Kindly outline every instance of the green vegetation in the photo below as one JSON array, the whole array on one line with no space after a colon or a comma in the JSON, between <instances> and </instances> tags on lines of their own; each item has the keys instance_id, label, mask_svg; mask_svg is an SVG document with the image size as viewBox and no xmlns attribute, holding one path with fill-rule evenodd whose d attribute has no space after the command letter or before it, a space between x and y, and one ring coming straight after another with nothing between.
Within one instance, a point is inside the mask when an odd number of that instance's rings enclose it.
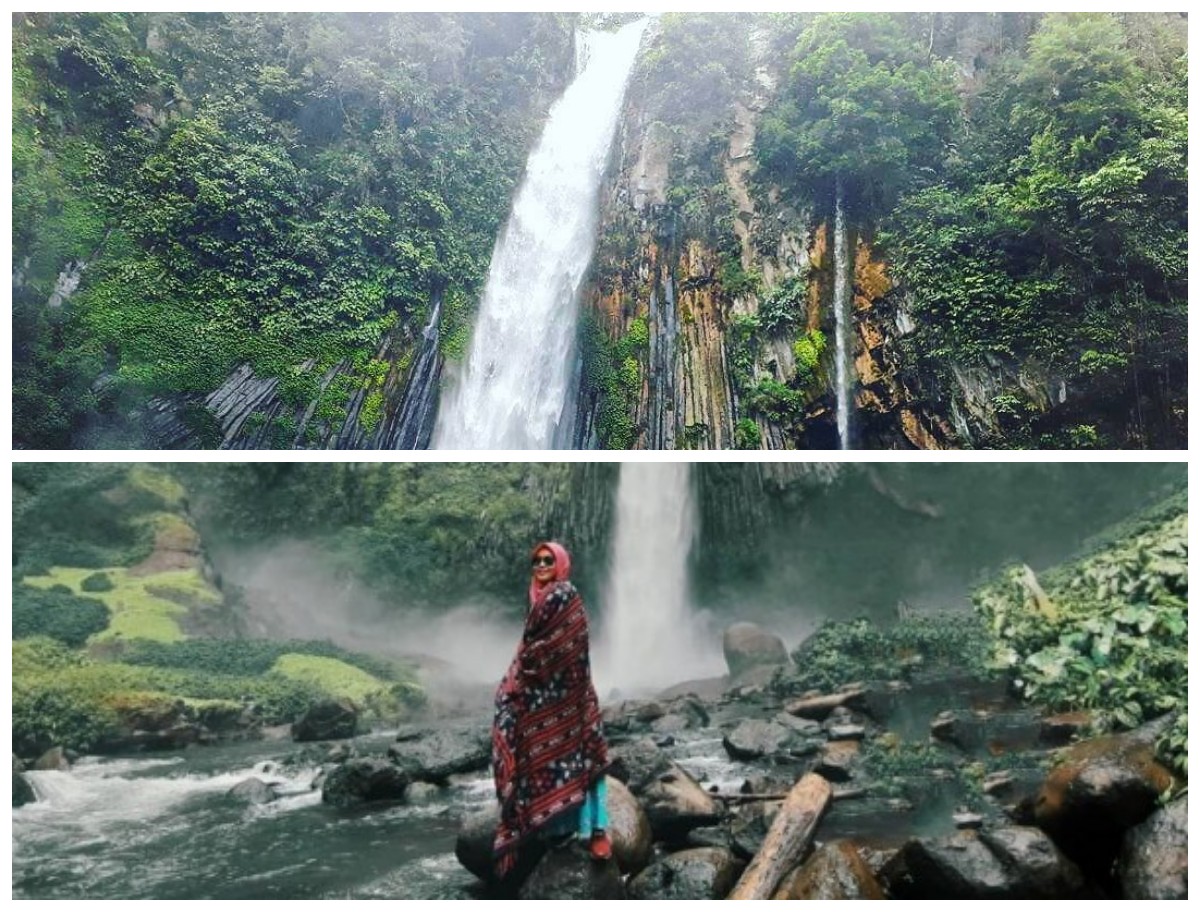
<instances>
[{"instance_id":1,"label":"green vegetation","mask_svg":"<svg viewBox=\"0 0 1200 912\"><path fill-rule=\"evenodd\" d=\"M758 426L752 419L744 418L738 421L735 426L735 448L741 450L755 450L761 448L762 436Z\"/></svg>"},{"instance_id":2,"label":"green vegetation","mask_svg":"<svg viewBox=\"0 0 1200 912\"><path fill-rule=\"evenodd\" d=\"M542 110L570 69L572 16L556 14L57 14L19 14L14 21L14 258L21 280L14 292L14 437L20 446L66 446L88 418L144 401L147 394L212 390L235 364L248 361L260 375L293 378L299 365L311 360L316 378L340 360L371 358L385 332L419 332L433 293L470 303L486 272L490 252ZM45 307L59 272L71 262L87 262L80 289L65 307Z\"/></svg>"},{"instance_id":3,"label":"green vegetation","mask_svg":"<svg viewBox=\"0 0 1200 912\"><path fill-rule=\"evenodd\" d=\"M828 691L857 681L890 679L919 667L937 665L955 668L983 669L990 652L991 640L985 625L972 614L937 614L911 617L885 627L863 618L825 623L792 653L797 669L788 675L787 688L797 693L813 689Z\"/></svg>"},{"instance_id":4,"label":"green vegetation","mask_svg":"<svg viewBox=\"0 0 1200 912\"><path fill-rule=\"evenodd\" d=\"M93 642L139 639L173 641L184 637L178 621L187 611L187 604L194 602L220 603L220 597L195 569L166 571L142 576L131 575L126 568L110 568L105 571L111 583L110 589L92 593L107 608L108 624L92 638ZM56 589L78 594L85 591L82 584L93 575L90 569L54 567L46 575L25 577L23 586L47 590Z\"/></svg>"},{"instance_id":5,"label":"green vegetation","mask_svg":"<svg viewBox=\"0 0 1200 912\"><path fill-rule=\"evenodd\" d=\"M71 647L81 647L94 635L106 629L110 620L109 610L103 602L93 598L82 598L64 587L57 586L45 591L21 585L13 585L12 632L14 640L27 637L46 637Z\"/></svg>"},{"instance_id":6,"label":"green vegetation","mask_svg":"<svg viewBox=\"0 0 1200 912\"><path fill-rule=\"evenodd\" d=\"M624 336L615 341L611 340L593 314L585 312L580 318L579 333L583 389L592 391L598 400L596 428L599 443L602 448L619 450L630 449L636 441L636 431L632 418L642 386L641 362L647 357L649 338L648 326L645 318L635 318Z\"/></svg>"},{"instance_id":7,"label":"green vegetation","mask_svg":"<svg viewBox=\"0 0 1200 912\"><path fill-rule=\"evenodd\" d=\"M997 643L997 664L1012 671L1023 694L1031 700L1061 709L1089 709L1098 714L1100 728L1129 728L1168 712L1179 712L1178 722L1161 747L1166 759L1186 775L1188 645L1187 634L1187 505L1177 500L1172 503L1173 515L1157 518L1154 525L1111 543L1091 556L1033 579L1020 567L976 593L975 602Z\"/></svg>"},{"instance_id":8,"label":"green vegetation","mask_svg":"<svg viewBox=\"0 0 1200 912\"><path fill-rule=\"evenodd\" d=\"M798 382L802 385L809 386L816 381L821 359L826 347L826 336L818 329L814 329L801 336L793 345L793 352L796 363L796 374Z\"/></svg>"},{"instance_id":9,"label":"green vegetation","mask_svg":"<svg viewBox=\"0 0 1200 912\"><path fill-rule=\"evenodd\" d=\"M792 62L786 87L762 122L757 145L759 158L769 177L830 211L839 185L847 211L861 214L886 212L922 168L937 166L946 152L958 114L953 65L929 57L906 16L856 13L829 13L817 17L801 35L790 57Z\"/></svg>"}]
</instances>

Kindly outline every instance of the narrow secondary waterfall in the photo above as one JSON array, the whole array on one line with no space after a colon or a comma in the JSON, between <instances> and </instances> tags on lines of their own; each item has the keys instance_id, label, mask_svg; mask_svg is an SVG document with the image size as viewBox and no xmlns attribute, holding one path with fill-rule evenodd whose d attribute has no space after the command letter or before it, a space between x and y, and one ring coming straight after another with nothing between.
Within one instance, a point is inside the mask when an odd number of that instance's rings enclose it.
<instances>
[{"instance_id":1,"label":"narrow secondary waterfall","mask_svg":"<svg viewBox=\"0 0 1200 912\"><path fill-rule=\"evenodd\" d=\"M598 690L603 700L614 688L623 695L650 692L691 679L723 673L715 636L706 636L705 625L692 612L689 595L688 560L698 525L688 464L625 463L621 466L617 495L615 527L604 616L593 653Z\"/></svg>"},{"instance_id":2,"label":"narrow secondary waterfall","mask_svg":"<svg viewBox=\"0 0 1200 912\"><path fill-rule=\"evenodd\" d=\"M459 377L447 377L434 437L435 448L545 449L567 441L568 429L559 426L572 409L565 406L572 378L577 318L577 294L594 250L600 189L625 90L647 20L639 20L614 33L591 33L580 36L581 69L572 84L552 108L546 128L530 160L509 219L496 244L469 351Z\"/></svg>"},{"instance_id":3,"label":"narrow secondary waterfall","mask_svg":"<svg viewBox=\"0 0 1200 912\"><path fill-rule=\"evenodd\" d=\"M843 203L842 185L839 177L836 188L834 254L834 305L836 324L836 344L835 348L837 393L837 424L841 449L851 448L850 434L851 396L850 324L851 320L848 281L849 255Z\"/></svg>"},{"instance_id":4,"label":"narrow secondary waterfall","mask_svg":"<svg viewBox=\"0 0 1200 912\"><path fill-rule=\"evenodd\" d=\"M434 307L429 322L423 331L423 340L400 411L400 416L392 436L387 442L389 449L422 449L427 447L433 430L432 423L436 381L440 372L437 351L440 333L440 318L442 298L439 293L434 302Z\"/></svg>"}]
</instances>

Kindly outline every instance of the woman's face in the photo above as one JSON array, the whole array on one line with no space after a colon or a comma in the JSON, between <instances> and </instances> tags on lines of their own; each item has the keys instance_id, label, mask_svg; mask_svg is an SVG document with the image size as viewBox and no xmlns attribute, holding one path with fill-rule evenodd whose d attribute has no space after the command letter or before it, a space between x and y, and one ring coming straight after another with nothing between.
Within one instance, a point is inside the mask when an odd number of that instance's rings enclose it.
<instances>
[{"instance_id":1,"label":"woman's face","mask_svg":"<svg viewBox=\"0 0 1200 912\"><path fill-rule=\"evenodd\" d=\"M539 583L547 583L553 581L555 577L555 556L549 549L541 548L533 555L533 577Z\"/></svg>"}]
</instances>

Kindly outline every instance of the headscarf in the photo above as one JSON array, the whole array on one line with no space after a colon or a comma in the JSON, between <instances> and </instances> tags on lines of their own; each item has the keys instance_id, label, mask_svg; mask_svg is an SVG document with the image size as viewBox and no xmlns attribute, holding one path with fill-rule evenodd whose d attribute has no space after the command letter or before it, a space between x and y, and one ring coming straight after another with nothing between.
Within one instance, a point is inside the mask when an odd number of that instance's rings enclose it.
<instances>
[{"instance_id":1,"label":"headscarf","mask_svg":"<svg viewBox=\"0 0 1200 912\"><path fill-rule=\"evenodd\" d=\"M548 549L555 557L555 578L542 585L534 579L529 590L530 605L522 638L512 662L496 693L492 738L495 784L502 811L493 846L497 873L502 877L512 870L519 845L551 821L581 805L590 786L605 774L608 762L598 702L590 674L587 615L580 595L569 581L570 559L566 549L553 541L539 544L533 553Z\"/></svg>"}]
</instances>

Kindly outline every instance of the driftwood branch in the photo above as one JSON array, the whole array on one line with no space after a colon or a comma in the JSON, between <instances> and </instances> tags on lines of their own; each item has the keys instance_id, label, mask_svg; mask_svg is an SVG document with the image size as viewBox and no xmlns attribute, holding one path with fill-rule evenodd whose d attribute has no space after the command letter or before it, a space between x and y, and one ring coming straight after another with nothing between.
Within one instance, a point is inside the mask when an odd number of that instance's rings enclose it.
<instances>
[{"instance_id":1,"label":"driftwood branch","mask_svg":"<svg viewBox=\"0 0 1200 912\"><path fill-rule=\"evenodd\" d=\"M735 804L758 802L783 801L787 798L789 793L748 793L726 794L713 793L713 798ZM867 788L852 788L831 791L830 801L848 800L863 797L867 794Z\"/></svg>"},{"instance_id":2,"label":"driftwood branch","mask_svg":"<svg viewBox=\"0 0 1200 912\"><path fill-rule=\"evenodd\" d=\"M786 797L757 854L746 869L728 899L769 899L786 873L796 866L811 841L817 825L831 799L832 789L828 781L816 773L809 773L799 780Z\"/></svg>"}]
</instances>

